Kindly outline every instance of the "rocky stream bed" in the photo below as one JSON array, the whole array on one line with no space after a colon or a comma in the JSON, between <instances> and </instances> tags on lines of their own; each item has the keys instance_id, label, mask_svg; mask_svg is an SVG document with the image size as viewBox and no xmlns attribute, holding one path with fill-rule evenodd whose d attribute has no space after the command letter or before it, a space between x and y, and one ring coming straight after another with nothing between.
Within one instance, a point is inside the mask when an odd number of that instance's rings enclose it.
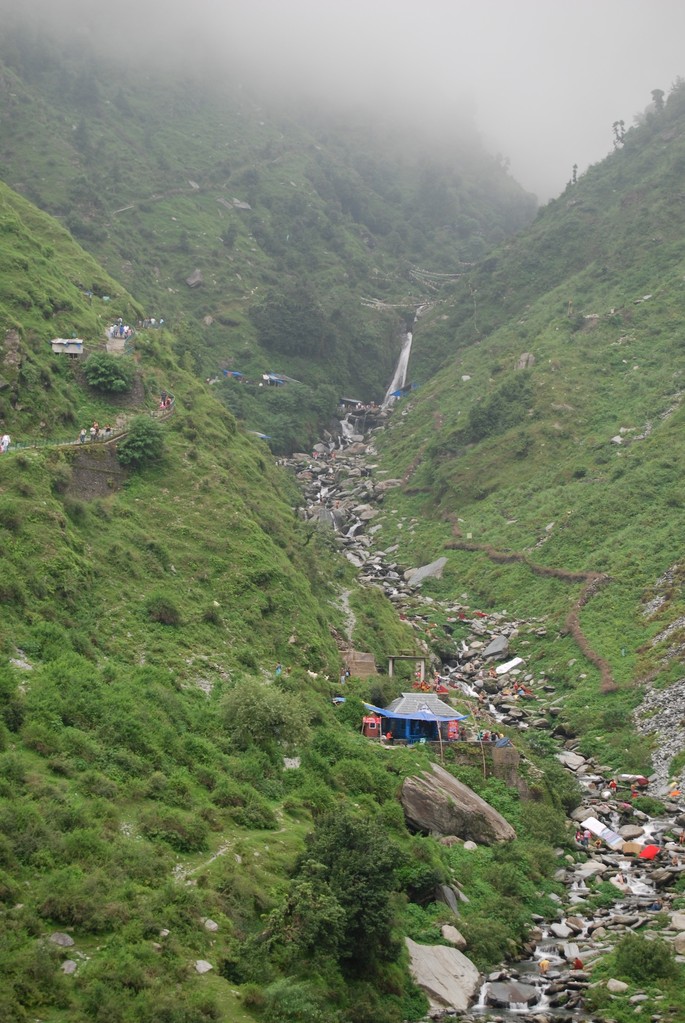
<instances>
[{"instance_id":1,"label":"rocky stream bed","mask_svg":"<svg viewBox=\"0 0 685 1023\"><path fill-rule=\"evenodd\" d=\"M579 846L575 855L558 850L560 862L556 880L564 885L556 920L537 919L522 957L483 978L462 951L466 944L458 930L459 891L453 893L454 926L446 925L442 936L451 946L420 946L408 941L414 975L429 996L432 1019L456 1015L468 1023L509 1018L540 1023L594 1019L584 1009L584 998L595 964L628 932L652 932L657 913L663 925L658 935L672 942L679 960L685 955L685 913L673 910L674 887L685 867L685 849L675 837L685 828L685 801L669 796L668 761L680 748L685 684L681 700L648 693L645 716L637 716L640 730L670 729L665 755L656 763L648 794L663 797L663 814L655 819L635 808L628 779L614 792L608 785L610 769L577 753L578 742L555 719L561 714L552 679L526 668L525 634L546 635L545 622L512 620L506 614L484 613L457 601L438 605L443 616L467 631L452 655L431 665L432 685L471 701L482 726L549 730L559 743L558 760L577 778L583 793L582 803L570 814L570 825L581 830L588 817L617 835L613 844ZM360 414L343 422L337 436L330 435L310 454L295 454L287 461L301 487L305 503L299 512L305 519L331 528L362 583L379 586L403 618L417 630L419 643L429 657L429 647L424 638L438 603L420 593L421 582L442 572L447 559L440 557L412 569L395 561L396 547L380 547L382 528L375 520L381 515L385 493L403 481L383 477L374 463L373 435L361 433L367 417ZM610 908L592 908L589 883L595 877L616 886L618 901ZM653 862L623 851L623 842L659 844L661 851ZM621 998L628 986L611 978L606 985L613 997ZM638 990L629 996L638 1017L647 995ZM383 428L387 411L371 417L372 428ZM413 530L412 520L397 523L397 529ZM654 1014L651 1023L667 1018Z\"/></svg>"}]
</instances>

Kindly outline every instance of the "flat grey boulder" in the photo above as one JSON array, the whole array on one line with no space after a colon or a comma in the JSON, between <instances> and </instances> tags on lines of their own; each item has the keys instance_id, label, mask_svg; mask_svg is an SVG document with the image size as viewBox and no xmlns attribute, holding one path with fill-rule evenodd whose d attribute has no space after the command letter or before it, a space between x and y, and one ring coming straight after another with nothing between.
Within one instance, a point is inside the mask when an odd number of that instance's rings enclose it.
<instances>
[{"instance_id":1,"label":"flat grey boulder","mask_svg":"<svg viewBox=\"0 0 685 1023\"><path fill-rule=\"evenodd\" d=\"M404 938L410 957L410 972L415 982L426 994L432 1011L452 1009L458 1013L465 1013L480 988L481 976L475 965L458 949L445 946L432 946L420 945L408 938Z\"/></svg>"},{"instance_id":2,"label":"flat grey boulder","mask_svg":"<svg viewBox=\"0 0 685 1023\"><path fill-rule=\"evenodd\" d=\"M499 635L501 636L495 636L483 652L482 656L486 659L504 657L508 653L509 641L507 637Z\"/></svg>"},{"instance_id":3,"label":"flat grey boulder","mask_svg":"<svg viewBox=\"0 0 685 1023\"><path fill-rule=\"evenodd\" d=\"M73 938L69 935L63 932L55 932L49 936L49 941L54 944L64 948L73 946L75 943Z\"/></svg>"},{"instance_id":4,"label":"flat grey boulder","mask_svg":"<svg viewBox=\"0 0 685 1023\"><path fill-rule=\"evenodd\" d=\"M535 986L523 983L509 981L511 982L494 982L488 984L485 995L486 1004L492 1007L508 1009L510 1004L525 1005L530 1007L536 1004L540 999L540 991Z\"/></svg>"},{"instance_id":5,"label":"flat grey boulder","mask_svg":"<svg viewBox=\"0 0 685 1023\"><path fill-rule=\"evenodd\" d=\"M571 751L563 751L555 755L558 760L566 767L571 770L576 771L586 763L585 758Z\"/></svg>"},{"instance_id":6,"label":"flat grey boulder","mask_svg":"<svg viewBox=\"0 0 685 1023\"><path fill-rule=\"evenodd\" d=\"M408 824L415 830L440 835L456 835L465 840L487 845L513 840L516 836L514 829L496 810L467 786L457 780L443 768L434 764L431 771L424 771L419 775L406 778L403 784L400 798Z\"/></svg>"},{"instance_id":7,"label":"flat grey boulder","mask_svg":"<svg viewBox=\"0 0 685 1023\"><path fill-rule=\"evenodd\" d=\"M644 833L644 828L634 825L624 825L618 829L618 833L627 841L641 837Z\"/></svg>"},{"instance_id":8,"label":"flat grey boulder","mask_svg":"<svg viewBox=\"0 0 685 1023\"><path fill-rule=\"evenodd\" d=\"M414 588L420 586L427 578L441 578L444 568L447 563L446 557L442 557L429 564L416 569L409 569L403 574L410 587Z\"/></svg>"}]
</instances>

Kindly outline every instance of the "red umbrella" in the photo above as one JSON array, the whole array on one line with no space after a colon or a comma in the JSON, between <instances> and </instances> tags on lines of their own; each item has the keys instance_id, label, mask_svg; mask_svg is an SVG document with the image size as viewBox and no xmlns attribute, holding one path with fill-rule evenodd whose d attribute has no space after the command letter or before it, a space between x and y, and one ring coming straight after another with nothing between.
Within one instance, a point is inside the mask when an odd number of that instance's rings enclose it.
<instances>
[{"instance_id":1,"label":"red umbrella","mask_svg":"<svg viewBox=\"0 0 685 1023\"><path fill-rule=\"evenodd\" d=\"M652 845L647 845L641 850L639 854L639 858L647 859L652 860L661 852L661 848L657 845L651 844Z\"/></svg>"}]
</instances>

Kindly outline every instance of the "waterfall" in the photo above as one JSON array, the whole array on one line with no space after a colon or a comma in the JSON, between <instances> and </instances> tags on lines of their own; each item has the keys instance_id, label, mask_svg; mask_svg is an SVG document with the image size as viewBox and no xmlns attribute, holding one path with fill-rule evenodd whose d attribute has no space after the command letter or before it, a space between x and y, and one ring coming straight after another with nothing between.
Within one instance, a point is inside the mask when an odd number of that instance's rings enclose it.
<instances>
[{"instance_id":1,"label":"waterfall","mask_svg":"<svg viewBox=\"0 0 685 1023\"><path fill-rule=\"evenodd\" d=\"M381 407L386 408L391 405L394 400L393 393L404 386L406 382L407 369L412 347L413 333L409 330L404 336L401 350L394 374L391 381Z\"/></svg>"}]
</instances>

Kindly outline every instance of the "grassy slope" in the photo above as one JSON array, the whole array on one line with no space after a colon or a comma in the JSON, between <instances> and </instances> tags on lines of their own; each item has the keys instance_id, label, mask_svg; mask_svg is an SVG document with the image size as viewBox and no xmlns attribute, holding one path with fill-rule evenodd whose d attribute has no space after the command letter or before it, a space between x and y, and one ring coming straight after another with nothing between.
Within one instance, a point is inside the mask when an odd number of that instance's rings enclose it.
<instances>
[{"instance_id":1,"label":"grassy slope","mask_svg":"<svg viewBox=\"0 0 685 1023\"><path fill-rule=\"evenodd\" d=\"M357 734L362 698L391 699L404 682L385 683L382 695L360 681L349 683L347 707L336 713L329 698L338 687L304 669L322 669L337 678L341 662L331 629L343 627L337 587L350 589L361 642L381 659L389 648L410 648L414 640L378 592L355 590L350 567L334 558L328 541L296 520L291 485L259 443L238 430L232 416L176 360L174 334L166 329L137 338L135 360L146 407L164 386L176 396L176 412L166 425L162 460L87 500L79 482L81 449L45 446L7 454L0 460L1 714L0 723L0 956L3 978L0 1009L2 1019L123 1023L243 1021L259 1013L267 1020L396 1020L420 1017L424 1008L398 958L402 933L434 940L447 912L431 903L435 882L462 876L474 896L467 921L473 955L485 966L525 935L531 912L554 911L544 896L556 863L548 844L564 839L559 810L542 803L522 819L515 795L476 776L468 779L516 822L522 839L510 853L485 850L466 864L455 851L408 835L396 796L402 776L426 765L426 753L397 751L392 759ZM2 426L15 437L73 438L85 415L105 419L136 410L98 397L47 343L52 334L79 333L91 344L112 315L136 313L135 304L51 220L4 187L1 207L11 245L5 248L3 326L18 337L11 350ZM326 812L346 813L383 840L395 863L388 900L393 924L380 960L342 969L334 944L313 963L305 931L318 906L301 915L302 934L278 933L278 919L294 884L312 883L304 867L291 879L307 835ZM536 879L514 892L502 889L502 865L511 855L519 875ZM62 952L45 940L54 930L68 930L77 944ZM300 753L301 768L284 772L282 753ZM196 975L193 961L207 958L215 968L209 978ZM67 957L79 964L75 978L63 976L59 967ZM25 303L21 286L44 298ZM293 670L274 678L277 659ZM202 925L208 916L220 925L215 933ZM14 252L22 262L20 275L9 258ZM161 605L168 623L153 620ZM264 942L265 919L275 936Z\"/></svg>"},{"instance_id":2,"label":"grassy slope","mask_svg":"<svg viewBox=\"0 0 685 1023\"><path fill-rule=\"evenodd\" d=\"M684 537L680 509L683 499L682 391L683 205L677 182L685 159L685 104L681 88L673 92L665 111L629 133L624 146L546 207L526 233L494 254L456 288L454 296L427 314L415 341L417 365L421 365L424 336L429 361L450 354L445 369L416 395L401 429L389 431L384 447L390 471L410 477L399 505L407 514L422 513L412 543L437 545L467 539L504 551L524 552L531 561L565 570L606 572L612 580L580 612L580 623L591 646L609 662L620 691L597 702L598 672L577 658L573 644L561 637L553 669L569 686L567 706L590 746L601 735L619 758L629 755L645 766L645 747L633 742L625 709L639 697L640 680L655 673L665 683L678 670L662 643L652 649L648 640L682 613L678 587L671 587L659 612L647 621L641 608L666 570L679 562ZM449 576L487 604L546 615L560 629L581 587L540 578L521 566L494 565L484 554L453 552ZM514 369L525 351L536 358L531 370Z\"/></svg>"}]
</instances>

